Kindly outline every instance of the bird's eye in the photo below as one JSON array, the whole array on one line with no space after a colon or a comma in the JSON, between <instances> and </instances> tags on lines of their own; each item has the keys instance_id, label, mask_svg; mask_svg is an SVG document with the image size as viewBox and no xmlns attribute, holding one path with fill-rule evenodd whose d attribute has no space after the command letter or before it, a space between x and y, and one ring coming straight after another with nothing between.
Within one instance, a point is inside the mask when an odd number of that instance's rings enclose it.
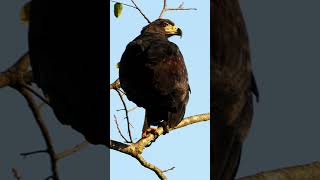
<instances>
[{"instance_id":1,"label":"bird's eye","mask_svg":"<svg viewBox=\"0 0 320 180\"><path fill-rule=\"evenodd\" d=\"M163 23L162 26L165 27L169 25L168 23Z\"/></svg>"}]
</instances>

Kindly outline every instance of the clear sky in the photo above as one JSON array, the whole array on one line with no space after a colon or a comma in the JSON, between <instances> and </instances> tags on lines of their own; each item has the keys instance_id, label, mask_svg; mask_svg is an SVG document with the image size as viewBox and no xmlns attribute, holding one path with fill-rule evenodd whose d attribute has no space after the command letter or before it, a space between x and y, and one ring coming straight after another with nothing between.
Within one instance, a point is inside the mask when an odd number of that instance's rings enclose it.
<instances>
[{"instance_id":1,"label":"clear sky","mask_svg":"<svg viewBox=\"0 0 320 180\"><path fill-rule=\"evenodd\" d=\"M192 91L186 113L186 117L197 114L206 113L210 111L210 44L210 1L200 1L184 0L182 1L168 1L168 7L176 7L183 2L185 8L191 7L199 9L195 11L175 11L166 12L164 17L172 20L183 32L183 38L173 37L169 39L178 45L184 57L189 75L189 81ZM192 180L194 179L209 180L210 174L210 133L209 122L203 122L179 129L157 139L157 141L144 151L143 155L145 159L163 169L168 169L175 166L175 169L166 173L169 179L174 179L178 180L185 179ZM141 29L148 23L139 13L136 9L124 6L122 14L119 18L114 17L113 12L113 7L114 3L110 2L110 15L111 59L110 57L111 77L110 82L113 82L118 76L118 71L115 65L119 62L127 44L140 34ZM127 155L115 151L111 151L111 180L124 179L155 180L159 178L151 171L141 166L138 161ZM126 136L126 126L123 113L115 111L123 107L116 92L111 92L111 107L110 116L111 130L111 138L120 141L122 140L116 129L113 114L117 115L118 119ZM155 20L159 16L162 6L163 0L152 0L154 1L141 0L136 3L151 21ZM130 113L131 121L134 127L133 132L135 140L141 137L141 132L144 115L144 110L140 108ZM128 103L129 108L136 106L132 103ZM131 4L129 0L121 1L121 2Z\"/></svg>"}]
</instances>

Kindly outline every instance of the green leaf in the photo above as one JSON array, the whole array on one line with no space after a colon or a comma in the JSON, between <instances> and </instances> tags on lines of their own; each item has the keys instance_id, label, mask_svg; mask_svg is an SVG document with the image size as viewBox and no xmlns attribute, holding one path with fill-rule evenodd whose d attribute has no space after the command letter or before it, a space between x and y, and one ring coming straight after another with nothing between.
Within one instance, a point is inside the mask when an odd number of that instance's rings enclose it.
<instances>
[{"instance_id":1,"label":"green leaf","mask_svg":"<svg viewBox=\"0 0 320 180\"><path fill-rule=\"evenodd\" d=\"M114 9L114 14L116 18L117 16L117 18L121 15L122 9L122 4L117 2L116 4L115 2Z\"/></svg>"},{"instance_id":2,"label":"green leaf","mask_svg":"<svg viewBox=\"0 0 320 180\"><path fill-rule=\"evenodd\" d=\"M29 18L31 3L30 1L25 4L24 5L21 9L20 12L20 19L23 23L27 23L29 22Z\"/></svg>"}]
</instances>

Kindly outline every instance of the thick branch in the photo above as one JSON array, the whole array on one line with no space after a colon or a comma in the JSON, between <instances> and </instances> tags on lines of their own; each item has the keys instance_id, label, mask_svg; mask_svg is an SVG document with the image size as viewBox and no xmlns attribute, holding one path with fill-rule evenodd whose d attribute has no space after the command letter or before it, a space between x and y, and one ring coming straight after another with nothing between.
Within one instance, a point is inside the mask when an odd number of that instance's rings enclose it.
<instances>
[{"instance_id":1,"label":"thick branch","mask_svg":"<svg viewBox=\"0 0 320 180\"><path fill-rule=\"evenodd\" d=\"M28 53L26 53L21 57L19 58L17 62L5 71L0 73L0 88L2 88L8 86L13 86L16 84L22 79L27 83L30 83L32 80L32 73L27 71L30 64L29 56Z\"/></svg>"},{"instance_id":2,"label":"thick branch","mask_svg":"<svg viewBox=\"0 0 320 180\"><path fill-rule=\"evenodd\" d=\"M116 80L111 84L110 85L110 91L113 90L120 88L120 80L118 79Z\"/></svg>"},{"instance_id":3,"label":"thick branch","mask_svg":"<svg viewBox=\"0 0 320 180\"><path fill-rule=\"evenodd\" d=\"M319 179L320 175L320 162L315 162L308 164L304 165L300 165L292 167L283 168L266 172L262 172L252 176L243 177L236 180L286 180L314 180Z\"/></svg>"}]
</instances>

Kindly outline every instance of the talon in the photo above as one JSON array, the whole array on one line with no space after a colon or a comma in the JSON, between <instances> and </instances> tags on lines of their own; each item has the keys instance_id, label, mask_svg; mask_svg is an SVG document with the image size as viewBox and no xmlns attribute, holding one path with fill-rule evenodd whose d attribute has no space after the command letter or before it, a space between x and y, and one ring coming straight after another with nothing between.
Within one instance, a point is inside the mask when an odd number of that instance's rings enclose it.
<instances>
[{"instance_id":1,"label":"talon","mask_svg":"<svg viewBox=\"0 0 320 180\"><path fill-rule=\"evenodd\" d=\"M148 128L147 130L142 133L142 138L146 138L150 133L156 136L157 138L159 135L157 131L156 132L157 128Z\"/></svg>"}]
</instances>

